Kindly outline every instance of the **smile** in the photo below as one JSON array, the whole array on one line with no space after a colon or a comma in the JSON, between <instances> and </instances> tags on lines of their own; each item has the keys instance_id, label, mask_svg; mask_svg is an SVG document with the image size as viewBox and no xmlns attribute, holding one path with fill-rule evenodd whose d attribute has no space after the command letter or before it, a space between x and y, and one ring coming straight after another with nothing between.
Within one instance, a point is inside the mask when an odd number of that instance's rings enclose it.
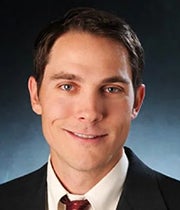
<instances>
[{"instance_id":1,"label":"smile","mask_svg":"<svg viewBox=\"0 0 180 210\"><path fill-rule=\"evenodd\" d=\"M98 137L97 135L89 135L78 133L73 133L74 135L80 137L80 138L91 139Z\"/></svg>"},{"instance_id":2,"label":"smile","mask_svg":"<svg viewBox=\"0 0 180 210\"><path fill-rule=\"evenodd\" d=\"M107 136L107 134L98 135L86 134L79 133L75 132L68 131L69 133L79 138L84 139L94 139L101 138Z\"/></svg>"}]
</instances>

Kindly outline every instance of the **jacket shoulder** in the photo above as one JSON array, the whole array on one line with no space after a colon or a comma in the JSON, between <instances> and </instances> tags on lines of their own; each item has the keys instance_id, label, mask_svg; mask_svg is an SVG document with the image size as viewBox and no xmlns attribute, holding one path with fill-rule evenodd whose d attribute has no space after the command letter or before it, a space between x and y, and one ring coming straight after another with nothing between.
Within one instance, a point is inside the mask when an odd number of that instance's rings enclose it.
<instances>
[{"instance_id":1,"label":"jacket shoulder","mask_svg":"<svg viewBox=\"0 0 180 210\"><path fill-rule=\"evenodd\" d=\"M175 209L180 208L179 197L180 199L180 181L167 176L157 172L157 179L159 186L160 189L163 197L167 205L168 207L169 205L169 209Z\"/></svg>"},{"instance_id":2,"label":"jacket shoulder","mask_svg":"<svg viewBox=\"0 0 180 210\"><path fill-rule=\"evenodd\" d=\"M47 165L44 165L44 166L37 170L21 177L15 179L7 182L0 185L0 198L4 198L9 197L9 198L14 197L25 196L25 194L32 194L42 183L43 177L46 177L46 171Z\"/></svg>"},{"instance_id":3,"label":"jacket shoulder","mask_svg":"<svg viewBox=\"0 0 180 210\"><path fill-rule=\"evenodd\" d=\"M148 206L152 209L162 209L175 210L180 209L179 197L180 193L180 181L176 180L161 173L150 168L141 161L130 149L126 147L125 151L129 161L129 167L127 176L124 189L124 193L128 199L128 201L131 205L137 207L134 209L149 209Z\"/></svg>"}]
</instances>

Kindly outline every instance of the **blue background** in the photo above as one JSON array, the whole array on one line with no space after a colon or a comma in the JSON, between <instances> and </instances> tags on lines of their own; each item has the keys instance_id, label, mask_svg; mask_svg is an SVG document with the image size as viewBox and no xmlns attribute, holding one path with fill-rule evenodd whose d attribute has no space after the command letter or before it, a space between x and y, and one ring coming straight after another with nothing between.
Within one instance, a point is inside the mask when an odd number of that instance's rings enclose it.
<instances>
[{"instance_id":1,"label":"blue background","mask_svg":"<svg viewBox=\"0 0 180 210\"><path fill-rule=\"evenodd\" d=\"M72 1L55 1L51 0L37 1L32 0L28 1L10 3L2 1L0 9L0 16L1 20L0 25L0 130L0 183L4 182L27 173L39 167L47 161L48 155L48 147L41 133L41 123L40 118L33 113L30 106L27 88L27 80L33 67L32 54L33 42L40 28L48 22L61 15L68 9L74 6L92 6L114 12L125 19L137 33L144 47L145 51L146 63L144 75L144 79L147 89L145 101L140 114L137 119L133 122L132 127L127 143L142 160L151 167L170 176L180 179L180 15L179 11L180 5L179 1L172 0L132 1L128 0L94 1Z\"/></svg>"}]
</instances>

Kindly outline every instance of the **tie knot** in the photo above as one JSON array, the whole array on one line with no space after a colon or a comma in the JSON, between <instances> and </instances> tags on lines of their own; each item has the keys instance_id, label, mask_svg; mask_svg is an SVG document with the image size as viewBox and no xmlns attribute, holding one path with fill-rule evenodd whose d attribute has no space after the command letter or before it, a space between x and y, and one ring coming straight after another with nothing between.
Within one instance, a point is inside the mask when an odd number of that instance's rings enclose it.
<instances>
[{"instance_id":1,"label":"tie knot","mask_svg":"<svg viewBox=\"0 0 180 210\"><path fill-rule=\"evenodd\" d=\"M89 205L90 205L88 201L89 200L78 200L70 201L68 197L67 196L66 194L65 197L64 195L61 199L61 202L66 205L66 209L69 210L87 210Z\"/></svg>"}]
</instances>

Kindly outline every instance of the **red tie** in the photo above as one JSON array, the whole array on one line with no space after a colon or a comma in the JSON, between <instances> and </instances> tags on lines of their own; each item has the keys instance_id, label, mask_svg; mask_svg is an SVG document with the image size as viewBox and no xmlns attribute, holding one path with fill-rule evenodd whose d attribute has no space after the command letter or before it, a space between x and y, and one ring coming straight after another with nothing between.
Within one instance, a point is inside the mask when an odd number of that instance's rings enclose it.
<instances>
[{"instance_id":1,"label":"red tie","mask_svg":"<svg viewBox=\"0 0 180 210\"><path fill-rule=\"evenodd\" d=\"M66 210L87 210L90 204L89 204L88 200L78 200L70 201L68 197L67 196L66 194L65 196L64 196L61 198L61 202L66 205Z\"/></svg>"}]
</instances>

